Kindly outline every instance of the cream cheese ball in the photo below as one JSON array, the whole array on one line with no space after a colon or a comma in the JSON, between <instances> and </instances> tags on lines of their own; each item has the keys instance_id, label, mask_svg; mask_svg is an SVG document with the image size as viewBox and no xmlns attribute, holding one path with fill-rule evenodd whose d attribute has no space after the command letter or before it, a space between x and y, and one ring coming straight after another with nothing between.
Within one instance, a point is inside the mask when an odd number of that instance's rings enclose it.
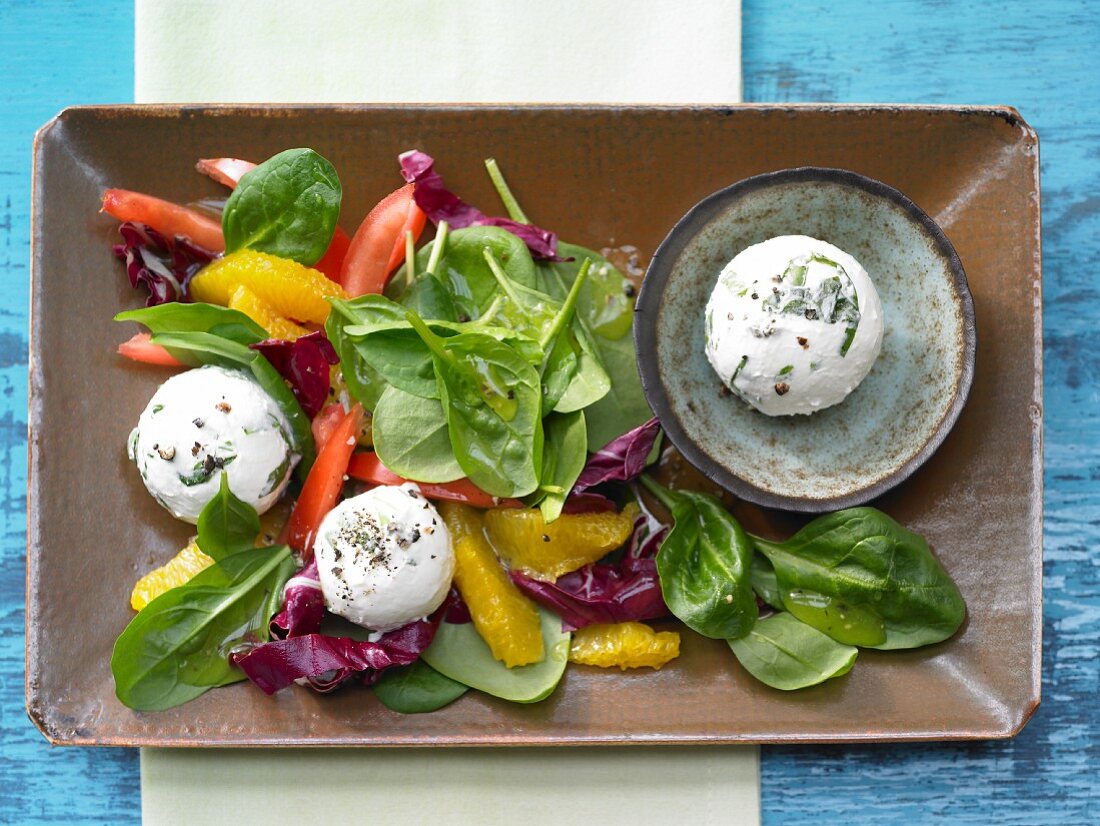
<instances>
[{"instance_id":1,"label":"cream cheese ball","mask_svg":"<svg viewBox=\"0 0 1100 826\"><path fill-rule=\"evenodd\" d=\"M456 563L447 527L431 503L422 496L416 484L408 483L398 486L378 486L360 495L345 500L326 515L320 526L314 548L325 605L330 612L378 633L393 630L431 614L443 601L449 590Z\"/></svg>"},{"instance_id":2,"label":"cream cheese ball","mask_svg":"<svg viewBox=\"0 0 1100 826\"><path fill-rule=\"evenodd\" d=\"M129 456L136 464L149 493L172 514L185 522L196 523L204 506L219 492L221 474L227 474L230 492L263 514L280 498L300 457L292 451L289 425L277 404L248 374L215 366L205 366L175 375L162 384L147 405L129 439Z\"/></svg>"},{"instance_id":3,"label":"cream cheese ball","mask_svg":"<svg viewBox=\"0 0 1100 826\"><path fill-rule=\"evenodd\" d=\"M730 390L761 412L773 416L809 414L842 402L868 374L880 352L883 336L882 304L868 273L851 255L824 241L799 235L775 237L745 249L724 266L705 310L706 355L714 370Z\"/></svg>"}]
</instances>

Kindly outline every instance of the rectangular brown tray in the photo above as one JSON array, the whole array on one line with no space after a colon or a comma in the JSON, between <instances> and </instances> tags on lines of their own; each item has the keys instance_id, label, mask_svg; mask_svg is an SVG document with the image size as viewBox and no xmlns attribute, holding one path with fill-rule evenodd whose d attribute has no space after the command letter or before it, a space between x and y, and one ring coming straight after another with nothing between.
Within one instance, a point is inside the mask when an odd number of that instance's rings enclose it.
<instances>
[{"instance_id":1,"label":"rectangular brown tray","mask_svg":"<svg viewBox=\"0 0 1100 826\"><path fill-rule=\"evenodd\" d=\"M1035 132L1010 108L745 105L730 107L96 107L65 110L36 139L34 166L27 632L27 707L33 720L53 743L160 746L325 745L455 745L845 741L1010 737L1022 727L1039 702L1041 633L1041 338L1038 152ZM496 156L529 215L564 239L596 248L632 244L648 257L673 223L699 198L742 177L786 167L812 165L849 168L897 187L939 221L961 256L977 308L977 374L969 403L945 444L913 478L877 504L928 538L968 600L969 618L958 637L944 644L911 652L864 652L849 676L800 693L777 692L747 677L724 644L683 631L683 655L663 670L621 673L571 666L559 690L544 703L521 707L473 693L438 713L404 716L385 710L366 689L352 688L325 697L294 688L270 698L245 683L212 691L184 707L157 714L131 712L115 699L109 661L114 639L132 616L127 597L136 577L175 554L191 531L158 509L125 457L126 436L165 373L123 362L113 351L129 331L110 320L117 311L140 303L110 252L116 222L98 213L99 193L108 186L138 189L183 202L225 193L192 170L199 157L234 156L258 160L291 146L312 146L334 162L345 186L344 228L398 183L396 155L415 146L435 156L451 187L488 211L498 208L481 160Z\"/></svg>"}]
</instances>

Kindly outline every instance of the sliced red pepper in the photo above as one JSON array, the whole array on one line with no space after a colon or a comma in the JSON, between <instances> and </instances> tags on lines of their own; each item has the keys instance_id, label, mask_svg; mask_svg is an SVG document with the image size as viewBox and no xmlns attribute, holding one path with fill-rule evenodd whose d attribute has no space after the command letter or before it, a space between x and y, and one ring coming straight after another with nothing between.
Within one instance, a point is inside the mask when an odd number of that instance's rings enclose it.
<instances>
[{"instance_id":1,"label":"sliced red pepper","mask_svg":"<svg viewBox=\"0 0 1100 826\"><path fill-rule=\"evenodd\" d=\"M363 411L361 405L356 404L337 426L324 446L318 453L316 460L308 475L292 511L287 526L287 543L302 555L307 563L312 557L314 540L322 520L335 505L343 486L349 460L356 445L357 435L362 425Z\"/></svg>"},{"instance_id":2,"label":"sliced red pepper","mask_svg":"<svg viewBox=\"0 0 1100 826\"><path fill-rule=\"evenodd\" d=\"M311 425L316 448L319 452L326 445L335 430L346 415L342 404L335 403L325 406L314 418Z\"/></svg>"},{"instance_id":3,"label":"sliced red pepper","mask_svg":"<svg viewBox=\"0 0 1100 826\"><path fill-rule=\"evenodd\" d=\"M371 210L355 233L343 263L340 281L347 293L353 297L371 293L381 293L395 270L403 263L405 256L405 231L411 231L415 242L423 231L427 217L413 199L414 185L408 184L388 195Z\"/></svg>"},{"instance_id":4,"label":"sliced red pepper","mask_svg":"<svg viewBox=\"0 0 1100 826\"><path fill-rule=\"evenodd\" d=\"M175 358L162 346L151 343L151 333L137 333L132 338L118 346L118 353L134 361L153 365L179 367L186 366Z\"/></svg>"},{"instance_id":5,"label":"sliced red pepper","mask_svg":"<svg viewBox=\"0 0 1100 826\"><path fill-rule=\"evenodd\" d=\"M234 158L216 158L214 159L200 159L196 164L196 169L201 173L206 175L215 181L231 188L235 188L242 176L256 167L256 163Z\"/></svg>"},{"instance_id":6,"label":"sliced red pepper","mask_svg":"<svg viewBox=\"0 0 1100 826\"><path fill-rule=\"evenodd\" d=\"M341 283L343 265L351 243L351 239L343 229L337 226L329 246L322 258L313 264L313 268L322 272L331 280L337 283Z\"/></svg>"},{"instance_id":7,"label":"sliced red pepper","mask_svg":"<svg viewBox=\"0 0 1100 826\"><path fill-rule=\"evenodd\" d=\"M486 509L496 507L523 507L523 503L515 499L497 499L479 488L466 477L449 483L416 483L425 497L432 500L453 501L465 503L474 507ZM373 452L362 452L353 455L347 469L348 475L359 480L378 485L399 485L408 481L387 469Z\"/></svg>"},{"instance_id":8,"label":"sliced red pepper","mask_svg":"<svg viewBox=\"0 0 1100 826\"><path fill-rule=\"evenodd\" d=\"M146 224L170 239L177 235L185 236L198 245L214 252L222 252L225 246L221 225L218 221L195 210L144 194L120 189L108 189L103 193L102 210L121 221L131 221Z\"/></svg>"}]
</instances>

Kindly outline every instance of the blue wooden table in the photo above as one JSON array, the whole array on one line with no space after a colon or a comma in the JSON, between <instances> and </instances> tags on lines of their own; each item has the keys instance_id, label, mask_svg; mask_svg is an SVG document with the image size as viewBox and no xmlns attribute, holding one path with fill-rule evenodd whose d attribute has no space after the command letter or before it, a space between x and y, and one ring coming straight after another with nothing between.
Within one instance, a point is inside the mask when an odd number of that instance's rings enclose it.
<instances>
[{"instance_id":1,"label":"blue wooden table","mask_svg":"<svg viewBox=\"0 0 1100 826\"><path fill-rule=\"evenodd\" d=\"M801 0L744 0L744 98L751 101L818 101L1012 104L1038 131L1041 139L1044 233L1046 488L1043 704L1024 732L1011 742L857 747L778 747L762 749L762 806L765 824L881 824L930 822L1024 824L1100 822L1100 530L1100 353L1094 331L1100 324L1100 9L1088 0L997 2L937 0ZM137 753L129 750L50 749L23 712L23 610L25 526L26 348L31 140L34 130L66 104L130 101L133 77L133 6L128 2L0 1L0 515L0 823L137 823L140 819Z\"/></svg>"}]
</instances>

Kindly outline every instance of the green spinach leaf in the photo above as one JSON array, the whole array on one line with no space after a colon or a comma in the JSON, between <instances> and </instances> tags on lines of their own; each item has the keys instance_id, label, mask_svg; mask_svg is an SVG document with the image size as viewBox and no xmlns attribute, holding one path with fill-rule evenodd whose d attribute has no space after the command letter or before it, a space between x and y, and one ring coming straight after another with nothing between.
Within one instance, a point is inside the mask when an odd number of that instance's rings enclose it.
<instances>
[{"instance_id":1,"label":"green spinach leaf","mask_svg":"<svg viewBox=\"0 0 1100 826\"><path fill-rule=\"evenodd\" d=\"M295 260L308 266L317 262L328 248L336 227L340 211L342 189L335 169L330 162L311 149L299 148L280 152L244 175L226 203L222 223L227 252L248 248Z\"/></svg>"},{"instance_id":2,"label":"green spinach leaf","mask_svg":"<svg viewBox=\"0 0 1100 826\"><path fill-rule=\"evenodd\" d=\"M565 283L570 284L576 279L582 263L587 260L591 262L588 280L581 293L578 303L578 312L583 319L587 328L600 337L611 340L621 339L631 331L633 320L633 302L628 290L629 283L612 263L595 251L574 244L558 243L558 256L574 260L547 264L557 272Z\"/></svg>"},{"instance_id":3,"label":"green spinach leaf","mask_svg":"<svg viewBox=\"0 0 1100 826\"><path fill-rule=\"evenodd\" d=\"M545 439L541 482L539 490L530 504L538 504L545 523L549 524L559 517L566 499L587 462L587 438L583 410L565 414L552 413L543 420Z\"/></svg>"},{"instance_id":4,"label":"green spinach leaf","mask_svg":"<svg viewBox=\"0 0 1100 826\"><path fill-rule=\"evenodd\" d=\"M456 320L463 321L475 319L483 315L499 292L498 283L485 260L483 252L487 246L513 282L534 289L538 280L536 267L526 246L521 239L506 230L495 227L468 227L450 232L445 250L433 273L451 293L458 314ZM418 250L416 264L417 271L427 271L435 241Z\"/></svg>"},{"instance_id":5,"label":"green spinach leaf","mask_svg":"<svg viewBox=\"0 0 1100 826\"><path fill-rule=\"evenodd\" d=\"M253 344L268 338L267 332L246 315L236 310L205 303L191 303L170 302L162 304L118 313L113 320L122 322L131 321L144 325L153 333L201 332L219 336L244 345Z\"/></svg>"},{"instance_id":6,"label":"green spinach leaf","mask_svg":"<svg viewBox=\"0 0 1100 826\"><path fill-rule=\"evenodd\" d=\"M642 389L637 367L632 335L613 338L597 333L592 324L600 317L594 305L579 302L576 334L583 354L577 372L575 397L572 384L557 406L557 410L577 409L578 398L583 390L593 399L584 404L590 447L599 448L652 417ZM547 264L540 267L540 285L552 296L564 298L581 269L577 262L587 256L605 263L613 270L609 262L590 250L572 245L559 244L559 255L574 255L574 262ZM602 388L603 376L607 376L607 390L595 396ZM617 326L603 328L610 333L617 332ZM632 314L626 317L632 324Z\"/></svg>"},{"instance_id":7,"label":"green spinach leaf","mask_svg":"<svg viewBox=\"0 0 1100 826\"><path fill-rule=\"evenodd\" d=\"M533 492L539 484L543 450L543 432L541 420L541 388L538 374L532 365L511 347L484 333L463 333L444 339L431 330L425 322L409 310L407 317L432 352L441 402L447 416L449 437L455 456L465 473L478 487L494 496L519 497Z\"/></svg>"},{"instance_id":8,"label":"green spinach leaf","mask_svg":"<svg viewBox=\"0 0 1100 826\"><path fill-rule=\"evenodd\" d=\"M351 303L337 299L329 299L333 308L325 324L325 334L338 354L341 374L351 397L362 404L365 409L373 411L387 385L384 379L359 356L352 339L345 331L347 327L359 323L359 318L350 307Z\"/></svg>"},{"instance_id":9,"label":"green spinach leaf","mask_svg":"<svg viewBox=\"0 0 1100 826\"><path fill-rule=\"evenodd\" d=\"M768 605L778 611L785 610L775 572L767 558L759 554L754 554L750 569L750 576L752 587L756 595Z\"/></svg>"},{"instance_id":10,"label":"green spinach leaf","mask_svg":"<svg viewBox=\"0 0 1100 826\"><path fill-rule=\"evenodd\" d=\"M753 553L751 541L740 525L713 496L687 491L670 491L644 474L638 479L672 513L674 524L659 548L656 561L663 596L671 612L691 628L706 637L730 639L745 636L757 620L758 610L750 579L750 566Z\"/></svg>"},{"instance_id":11,"label":"green spinach leaf","mask_svg":"<svg viewBox=\"0 0 1100 826\"><path fill-rule=\"evenodd\" d=\"M373 688L375 694L381 703L391 710L406 714L432 712L449 704L470 690L467 686L441 674L422 660L418 660L410 666L387 670Z\"/></svg>"},{"instance_id":12,"label":"green spinach leaf","mask_svg":"<svg viewBox=\"0 0 1100 826\"><path fill-rule=\"evenodd\" d=\"M942 641L953 635L965 619L965 604L954 582L931 552L925 540L874 508L862 507L839 511L813 520L786 542L773 542L753 537L756 548L768 558L774 569L785 607L796 617L841 642L882 649L912 648Z\"/></svg>"},{"instance_id":13,"label":"green spinach leaf","mask_svg":"<svg viewBox=\"0 0 1100 826\"><path fill-rule=\"evenodd\" d=\"M278 546L270 548L254 548L223 558L188 581L151 601L130 623L114 644L111 665L118 697L127 707L143 711L159 711L188 702L213 687L245 679L245 674L230 664L229 652L242 641L265 641L268 637L268 624L277 595L296 568L289 546Z\"/></svg>"},{"instance_id":14,"label":"green spinach leaf","mask_svg":"<svg viewBox=\"0 0 1100 826\"><path fill-rule=\"evenodd\" d=\"M155 334L150 341L165 347L180 361L190 366L212 364L231 369L244 369L249 371L257 382L274 400L289 423L291 430L287 435L292 447L302 458L295 471L300 480L304 480L315 458L315 449L310 422L293 393L280 375L261 353L246 346L210 333L197 332Z\"/></svg>"},{"instance_id":15,"label":"green spinach leaf","mask_svg":"<svg viewBox=\"0 0 1100 826\"><path fill-rule=\"evenodd\" d=\"M835 641L827 635L800 621L788 613L779 613L759 620L746 636L727 642L740 663L752 676L771 687L783 690L795 690L811 686L848 673L856 660L858 649Z\"/></svg>"},{"instance_id":16,"label":"green spinach leaf","mask_svg":"<svg viewBox=\"0 0 1100 826\"><path fill-rule=\"evenodd\" d=\"M458 321L459 313L454 297L440 279L426 271L418 276L400 298L401 305L416 312L426 320Z\"/></svg>"},{"instance_id":17,"label":"green spinach leaf","mask_svg":"<svg viewBox=\"0 0 1100 826\"><path fill-rule=\"evenodd\" d=\"M561 618L542 608L538 608L546 658L534 664L509 668L494 658L489 648L472 623L456 624L442 622L432 643L421 656L431 667L454 680L494 696L514 702L531 703L544 699L552 693L564 674L570 649L570 633L561 631Z\"/></svg>"},{"instance_id":18,"label":"green spinach leaf","mask_svg":"<svg viewBox=\"0 0 1100 826\"><path fill-rule=\"evenodd\" d=\"M257 512L253 507L237 498L229 489L228 474L223 472L220 478L219 492L202 508L197 523L197 542L202 551L217 561L233 554L253 548L256 537L260 531L260 522Z\"/></svg>"},{"instance_id":19,"label":"green spinach leaf","mask_svg":"<svg viewBox=\"0 0 1100 826\"><path fill-rule=\"evenodd\" d=\"M375 410L373 421L374 448L383 465L404 478L422 482L444 483L462 478L465 474L455 457L449 436L447 416L439 400L418 397L390 385L383 393Z\"/></svg>"}]
</instances>

